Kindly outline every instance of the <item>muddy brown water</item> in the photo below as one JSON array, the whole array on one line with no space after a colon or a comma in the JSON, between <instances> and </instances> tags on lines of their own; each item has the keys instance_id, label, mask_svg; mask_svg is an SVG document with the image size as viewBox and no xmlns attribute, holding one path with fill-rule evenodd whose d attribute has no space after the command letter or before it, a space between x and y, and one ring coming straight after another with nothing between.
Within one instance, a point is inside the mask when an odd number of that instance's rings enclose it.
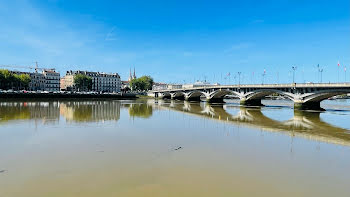
<instances>
[{"instance_id":1,"label":"muddy brown water","mask_svg":"<svg viewBox=\"0 0 350 197\"><path fill-rule=\"evenodd\" d=\"M0 170L5 170L0 175L0 197L58 197L163 196L187 196L191 197L224 196L349 196L350 167L350 100L340 100L324 101L321 106L328 110L324 112L304 111L293 111L290 101L263 101L266 107L241 107L233 100L227 100L227 104L212 104L193 102L157 100L95 101L91 100L79 101L74 100L54 101L0 101Z\"/></svg>"}]
</instances>

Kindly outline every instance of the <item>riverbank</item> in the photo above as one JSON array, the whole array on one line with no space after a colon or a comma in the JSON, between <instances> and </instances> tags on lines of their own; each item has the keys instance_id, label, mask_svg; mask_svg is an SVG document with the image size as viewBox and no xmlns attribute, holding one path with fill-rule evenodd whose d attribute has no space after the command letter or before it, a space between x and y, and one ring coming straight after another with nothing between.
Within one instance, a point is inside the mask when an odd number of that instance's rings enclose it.
<instances>
[{"instance_id":1,"label":"riverbank","mask_svg":"<svg viewBox=\"0 0 350 197\"><path fill-rule=\"evenodd\" d=\"M25 99L47 99L45 98L58 99L67 98L74 99L76 98L93 99L107 98L114 99L135 99L137 98L136 94L130 93L113 93L95 94L91 94L71 93L1 93L0 95L0 99L18 99L16 98Z\"/></svg>"}]
</instances>

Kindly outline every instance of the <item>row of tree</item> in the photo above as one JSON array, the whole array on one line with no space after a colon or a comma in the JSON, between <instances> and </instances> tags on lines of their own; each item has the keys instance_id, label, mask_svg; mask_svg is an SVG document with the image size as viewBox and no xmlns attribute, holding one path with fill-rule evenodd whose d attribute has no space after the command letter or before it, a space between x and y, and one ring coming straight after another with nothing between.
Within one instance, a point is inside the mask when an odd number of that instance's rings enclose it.
<instances>
[{"instance_id":1,"label":"row of tree","mask_svg":"<svg viewBox=\"0 0 350 197\"><path fill-rule=\"evenodd\" d=\"M30 76L27 74L15 74L5 69L0 69L0 89L6 90L10 89L17 90L27 89L29 88L29 84L31 80Z\"/></svg>"},{"instance_id":2,"label":"row of tree","mask_svg":"<svg viewBox=\"0 0 350 197\"><path fill-rule=\"evenodd\" d=\"M20 90L24 89L28 89L31 79L29 75L27 74L15 74L9 71L4 69L0 69L0 89L8 90L9 89ZM153 85L153 80L154 79L149 76L142 76L142 77L134 79L130 82L130 86L133 91L144 91L151 90ZM80 91L88 91L92 90L92 84L93 86L92 78L88 76L82 74L78 74L74 76L74 81L76 88Z\"/></svg>"}]
</instances>

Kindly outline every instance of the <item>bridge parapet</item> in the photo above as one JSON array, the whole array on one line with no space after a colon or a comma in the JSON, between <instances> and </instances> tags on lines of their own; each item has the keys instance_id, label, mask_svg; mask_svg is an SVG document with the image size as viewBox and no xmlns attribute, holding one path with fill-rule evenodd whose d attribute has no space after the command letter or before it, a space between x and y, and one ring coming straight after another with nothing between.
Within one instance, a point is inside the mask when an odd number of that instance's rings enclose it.
<instances>
[{"instance_id":1,"label":"bridge parapet","mask_svg":"<svg viewBox=\"0 0 350 197\"><path fill-rule=\"evenodd\" d=\"M189 88L173 89L153 90L149 91L152 92L173 92L182 91L197 90L218 89L236 89L234 88L240 89L244 89L248 88L253 89L251 88L260 89L268 89L273 88L271 89L284 88L348 88L350 87L350 83L293 83L289 84L252 84L232 85L216 85L201 87L193 87Z\"/></svg>"}]
</instances>

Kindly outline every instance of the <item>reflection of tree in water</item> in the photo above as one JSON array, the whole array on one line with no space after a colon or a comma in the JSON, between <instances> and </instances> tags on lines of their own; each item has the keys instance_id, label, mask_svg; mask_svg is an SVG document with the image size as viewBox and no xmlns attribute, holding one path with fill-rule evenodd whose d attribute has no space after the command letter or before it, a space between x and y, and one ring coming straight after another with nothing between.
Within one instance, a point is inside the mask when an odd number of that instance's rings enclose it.
<instances>
[{"instance_id":1,"label":"reflection of tree in water","mask_svg":"<svg viewBox=\"0 0 350 197\"><path fill-rule=\"evenodd\" d=\"M153 110L152 106L150 106L146 104L131 104L129 108L129 115L135 117L148 118L152 116Z\"/></svg>"},{"instance_id":2,"label":"reflection of tree in water","mask_svg":"<svg viewBox=\"0 0 350 197\"><path fill-rule=\"evenodd\" d=\"M58 120L59 116L59 112L58 103L56 102L31 102L12 101L8 102L0 102L0 122L6 122L10 120L33 119L40 119L44 121L46 123L53 123Z\"/></svg>"},{"instance_id":3,"label":"reflection of tree in water","mask_svg":"<svg viewBox=\"0 0 350 197\"><path fill-rule=\"evenodd\" d=\"M12 107L4 106L0 106L0 122L6 122L12 120L29 119L31 118L31 114L29 109L28 107L18 106L10 106Z\"/></svg>"},{"instance_id":4,"label":"reflection of tree in water","mask_svg":"<svg viewBox=\"0 0 350 197\"><path fill-rule=\"evenodd\" d=\"M74 120L79 122L82 121L91 121L93 119L92 116L92 107L88 105L81 105L77 106L74 106L73 113L73 118Z\"/></svg>"}]
</instances>

